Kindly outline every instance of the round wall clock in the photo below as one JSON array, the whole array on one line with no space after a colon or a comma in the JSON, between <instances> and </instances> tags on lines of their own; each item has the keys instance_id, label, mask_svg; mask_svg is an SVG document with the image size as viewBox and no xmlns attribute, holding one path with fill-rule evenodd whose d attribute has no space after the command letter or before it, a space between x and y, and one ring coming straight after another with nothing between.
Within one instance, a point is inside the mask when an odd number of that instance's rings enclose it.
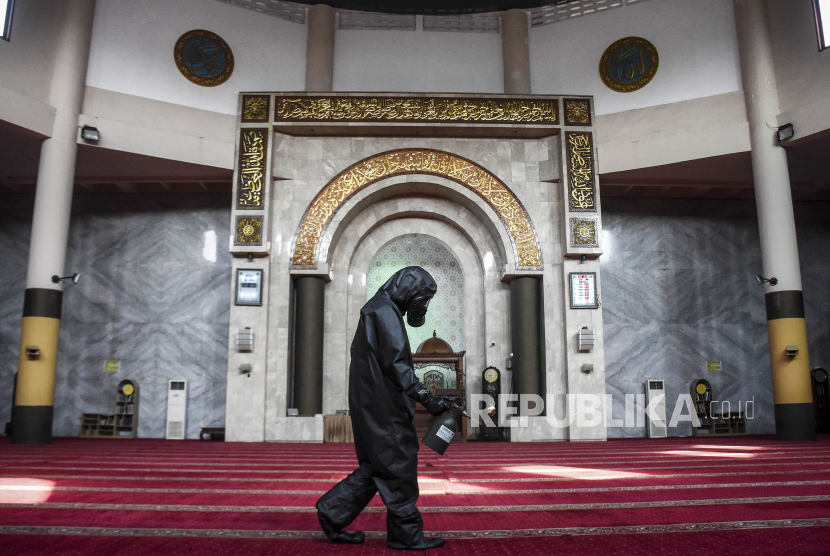
<instances>
[{"instance_id":1,"label":"round wall clock","mask_svg":"<svg viewBox=\"0 0 830 556\"><path fill-rule=\"evenodd\" d=\"M658 68L659 59L655 47L647 40L637 37L626 37L615 42L606 49L601 58L599 66L600 77L605 85L617 92L630 92L640 89L649 83L654 76Z\"/></svg>"},{"instance_id":2,"label":"round wall clock","mask_svg":"<svg viewBox=\"0 0 830 556\"><path fill-rule=\"evenodd\" d=\"M234 67L234 60L232 51L225 41L214 33L204 30L192 30L182 35L177 41L174 48L174 60L181 73L190 81L200 86L211 87L224 83L232 74Z\"/></svg>"}]
</instances>

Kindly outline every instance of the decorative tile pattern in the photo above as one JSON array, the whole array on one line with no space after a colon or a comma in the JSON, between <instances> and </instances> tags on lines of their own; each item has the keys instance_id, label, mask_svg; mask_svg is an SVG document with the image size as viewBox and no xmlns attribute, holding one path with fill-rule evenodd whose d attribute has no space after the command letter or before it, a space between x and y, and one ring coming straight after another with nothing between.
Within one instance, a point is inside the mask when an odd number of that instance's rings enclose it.
<instances>
[{"instance_id":1,"label":"decorative tile pattern","mask_svg":"<svg viewBox=\"0 0 830 556\"><path fill-rule=\"evenodd\" d=\"M241 217L236 217L236 236L235 245L239 245L262 246L261 231L263 216Z\"/></svg>"},{"instance_id":2,"label":"decorative tile pattern","mask_svg":"<svg viewBox=\"0 0 830 556\"><path fill-rule=\"evenodd\" d=\"M270 95L243 95L242 102L242 112L241 121L245 123L249 123L268 122L270 103Z\"/></svg>"},{"instance_id":3,"label":"decorative tile pattern","mask_svg":"<svg viewBox=\"0 0 830 556\"><path fill-rule=\"evenodd\" d=\"M240 139L237 188L237 209L262 209L264 201L265 174L268 155L267 147L268 143L268 129L242 129L240 133Z\"/></svg>"},{"instance_id":4,"label":"decorative tile pattern","mask_svg":"<svg viewBox=\"0 0 830 556\"><path fill-rule=\"evenodd\" d=\"M275 122L341 122L350 121L359 122L480 123L503 124L528 123L558 125L558 101L554 99L547 100L531 99L509 99L493 98L489 99L428 97L405 98L397 97L360 97L356 96L330 97L309 96L305 97L275 97Z\"/></svg>"},{"instance_id":5,"label":"decorative tile pattern","mask_svg":"<svg viewBox=\"0 0 830 556\"><path fill-rule=\"evenodd\" d=\"M591 117L590 99L571 99L563 98L564 110L564 122L566 126L589 126L592 124Z\"/></svg>"},{"instance_id":6,"label":"decorative tile pattern","mask_svg":"<svg viewBox=\"0 0 830 556\"><path fill-rule=\"evenodd\" d=\"M597 219L590 219L570 218L571 247L599 247L597 231Z\"/></svg>"},{"instance_id":7,"label":"decorative tile pattern","mask_svg":"<svg viewBox=\"0 0 830 556\"><path fill-rule=\"evenodd\" d=\"M405 325L413 352L436 331L438 337L446 341L456 352L466 350L465 322L465 301L464 279L460 264L453 255L445 246L431 238L424 236L406 235L393 240L382 247L373 258L367 274L367 299L372 297L388 278L401 269L408 266L420 266L426 269L436 281L438 290L429 307L426 323L420 327L412 327Z\"/></svg>"},{"instance_id":8,"label":"decorative tile pattern","mask_svg":"<svg viewBox=\"0 0 830 556\"><path fill-rule=\"evenodd\" d=\"M446 152L424 149L403 149L379 154L351 166L332 179L315 198L306 212L299 228L292 258L295 266L313 266L316 262L318 243L332 216L345 200L365 186L390 176L419 173L436 175L450 179L464 185L482 198L496 211L510 234L516 252L519 267L536 269L542 266L541 251L530 219L525 209L512 192L499 178L474 162Z\"/></svg>"},{"instance_id":9,"label":"decorative tile pattern","mask_svg":"<svg viewBox=\"0 0 830 556\"><path fill-rule=\"evenodd\" d=\"M596 212L596 198L594 174L595 173L592 134L588 132L566 132L565 136L567 152L567 163L569 207L570 212Z\"/></svg>"}]
</instances>

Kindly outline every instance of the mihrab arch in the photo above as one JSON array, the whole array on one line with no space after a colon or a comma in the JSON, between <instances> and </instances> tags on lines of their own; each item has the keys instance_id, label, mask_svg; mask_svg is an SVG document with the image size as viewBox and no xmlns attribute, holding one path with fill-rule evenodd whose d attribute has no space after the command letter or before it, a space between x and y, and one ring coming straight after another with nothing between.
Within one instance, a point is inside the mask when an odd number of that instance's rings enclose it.
<instances>
[{"instance_id":1,"label":"mihrab arch","mask_svg":"<svg viewBox=\"0 0 830 556\"><path fill-rule=\"evenodd\" d=\"M468 188L482 198L498 215L505 227L513 245L518 269L542 269L542 258L538 240L531 221L525 209L510 189L492 173L470 160L447 152L429 149L400 149L377 154L351 165L332 179L316 196L304 214L297 233L292 258L292 264L301 267L315 267L320 239L335 213L346 200L364 187L387 177L410 174L430 174L450 179Z\"/></svg>"}]
</instances>

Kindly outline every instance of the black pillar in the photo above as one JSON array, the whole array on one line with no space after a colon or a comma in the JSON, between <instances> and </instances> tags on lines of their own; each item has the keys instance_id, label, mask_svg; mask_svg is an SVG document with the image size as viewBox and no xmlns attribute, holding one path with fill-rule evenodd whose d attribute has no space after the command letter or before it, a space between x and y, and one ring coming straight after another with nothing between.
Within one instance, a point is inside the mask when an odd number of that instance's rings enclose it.
<instances>
[{"instance_id":1,"label":"black pillar","mask_svg":"<svg viewBox=\"0 0 830 556\"><path fill-rule=\"evenodd\" d=\"M294 284L295 290L294 360L293 371L293 405L301 416L309 416L322 413L323 346L324 316L324 280L316 276L303 276L296 279Z\"/></svg>"},{"instance_id":2,"label":"black pillar","mask_svg":"<svg viewBox=\"0 0 830 556\"><path fill-rule=\"evenodd\" d=\"M533 394L541 396L541 376L542 370L541 361L541 325L540 282L538 278L529 276L515 277L510 281L511 329L513 392L519 394Z\"/></svg>"}]
</instances>

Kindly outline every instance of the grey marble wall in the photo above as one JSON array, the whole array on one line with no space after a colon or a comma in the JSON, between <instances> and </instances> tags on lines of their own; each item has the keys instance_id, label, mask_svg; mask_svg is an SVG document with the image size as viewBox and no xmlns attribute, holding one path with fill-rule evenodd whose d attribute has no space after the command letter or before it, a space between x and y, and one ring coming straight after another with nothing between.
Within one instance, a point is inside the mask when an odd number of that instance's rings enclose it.
<instances>
[{"instance_id":1,"label":"grey marble wall","mask_svg":"<svg viewBox=\"0 0 830 556\"><path fill-rule=\"evenodd\" d=\"M624 417L624 394L643 394L646 379L665 379L670 418L678 394L688 393L691 381L700 377L710 380L718 400L728 400L735 410L739 401L755 400L754 419L748 421L748 433L774 433L773 404L763 290L752 277L762 269L754 201L663 200L605 198L603 204L605 254L602 258L602 297L605 338L607 393L613 395L613 417ZM825 203L797 203L795 209L806 311L811 367L830 365L830 296L827 285L830 272L830 206ZM608 428L609 437L645 436L645 428ZM706 360L722 360L724 370L718 374L705 371ZM670 435L689 435L691 431L688 421L668 430Z\"/></svg>"},{"instance_id":2,"label":"grey marble wall","mask_svg":"<svg viewBox=\"0 0 830 556\"><path fill-rule=\"evenodd\" d=\"M71 223L66 271L82 273L79 285L65 287L55 394L54 436L78 436L82 412L113 413L117 383L126 377L137 381L140 388L139 437L164 437L168 379L188 380L187 438L197 438L201 426L224 426L231 261L226 245L230 214L228 198L207 196L194 200L170 196L149 197L120 195L76 200ZM16 368L30 228L30 200L21 199L16 207L0 210L0 305L0 421L10 418L12 380ZM122 371L106 374L102 368L106 359L121 359Z\"/></svg>"}]
</instances>

